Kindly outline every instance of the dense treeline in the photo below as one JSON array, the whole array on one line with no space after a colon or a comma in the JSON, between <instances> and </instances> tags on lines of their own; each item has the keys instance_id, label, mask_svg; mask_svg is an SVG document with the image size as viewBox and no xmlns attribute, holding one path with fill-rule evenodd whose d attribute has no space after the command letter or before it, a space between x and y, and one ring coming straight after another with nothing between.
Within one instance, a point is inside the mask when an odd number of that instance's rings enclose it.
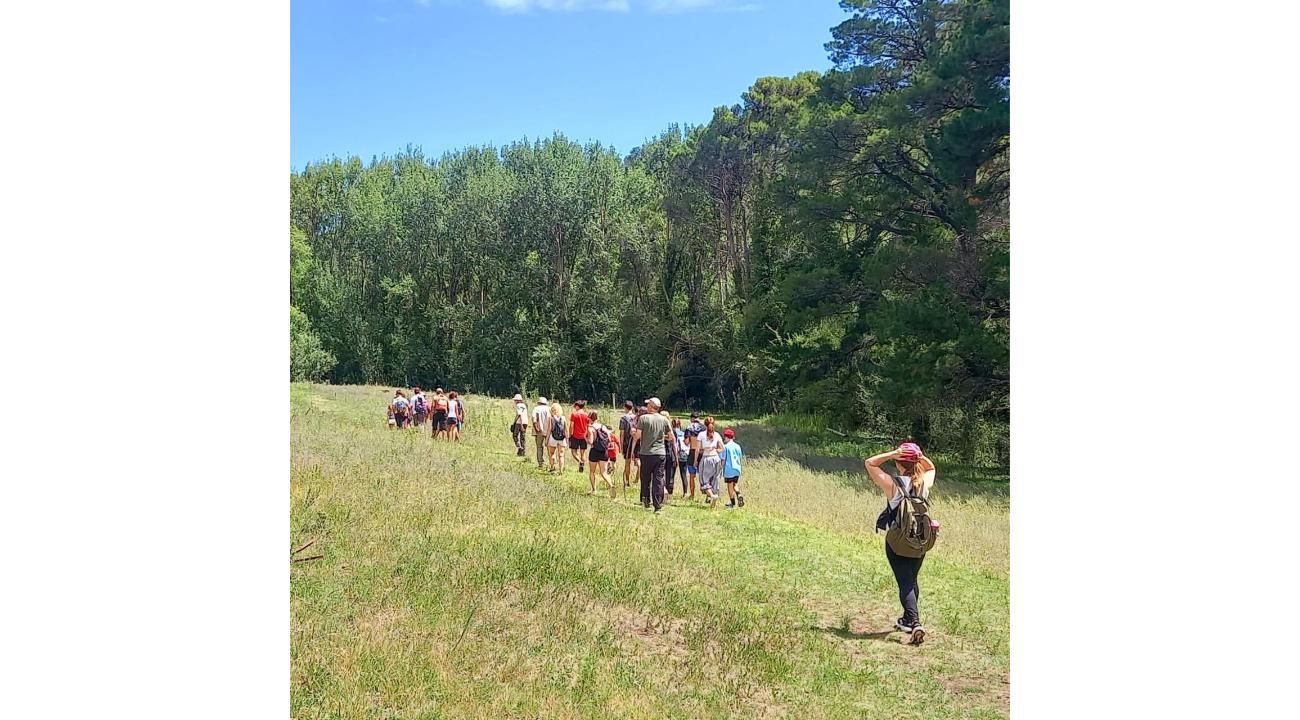
<instances>
[{"instance_id":1,"label":"dense treeline","mask_svg":"<svg viewBox=\"0 0 1300 720\"><path fill-rule=\"evenodd\" d=\"M357 158L314 163L291 177L292 329L294 377L401 385L436 383L502 395L525 389L566 397L617 398L658 394L670 405L816 413L832 418L831 426L902 435L985 459L1005 460L1009 385L1008 349L1009 33L1008 0L845 0L851 18L830 31L831 72L760 78L735 106L717 108L708 125L669 129L623 158L611 148L577 144L562 137L457 151L433 160L412 149L364 164Z\"/></svg>"}]
</instances>

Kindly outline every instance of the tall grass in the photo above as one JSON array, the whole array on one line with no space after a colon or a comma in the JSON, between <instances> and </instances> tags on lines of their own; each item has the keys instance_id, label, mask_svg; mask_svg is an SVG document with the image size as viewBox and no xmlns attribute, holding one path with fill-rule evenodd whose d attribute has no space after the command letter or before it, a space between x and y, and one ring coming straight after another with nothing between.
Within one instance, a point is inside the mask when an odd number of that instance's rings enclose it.
<instances>
[{"instance_id":1,"label":"tall grass","mask_svg":"<svg viewBox=\"0 0 1300 720\"><path fill-rule=\"evenodd\" d=\"M907 647L886 631L898 613L895 589L878 537L869 531L882 501L845 472L829 472L761 452L760 423L738 423L742 438L755 441L742 483L748 503L742 511L710 510L677 497L659 518L640 509L635 488L624 498L586 497L587 479L570 470L560 477L534 470L531 444L524 459L515 457L507 428L512 412L508 401L469 397L469 422L460 446L433 441L426 435L385 429L383 409L391 388L291 385L291 546L313 537L324 559L291 565L292 713L295 718L610 717L976 718L1006 716L1007 635L1006 494L969 489L935 499L944 535L922 571L922 611L933 636L920 648Z\"/></svg>"}]
</instances>

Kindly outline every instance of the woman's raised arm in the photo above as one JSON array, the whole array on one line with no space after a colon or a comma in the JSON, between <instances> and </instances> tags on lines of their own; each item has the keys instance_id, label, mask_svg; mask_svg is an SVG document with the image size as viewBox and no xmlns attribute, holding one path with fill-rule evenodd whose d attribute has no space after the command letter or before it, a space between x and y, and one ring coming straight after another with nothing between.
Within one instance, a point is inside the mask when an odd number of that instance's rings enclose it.
<instances>
[{"instance_id":1,"label":"woman's raised arm","mask_svg":"<svg viewBox=\"0 0 1300 720\"><path fill-rule=\"evenodd\" d=\"M888 452L879 454L865 459L864 464L867 474L885 495L887 499L892 496L896 488L892 477L879 466L885 462L896 459L900 454L896 449Z\"/></svg>"}]
</instances>

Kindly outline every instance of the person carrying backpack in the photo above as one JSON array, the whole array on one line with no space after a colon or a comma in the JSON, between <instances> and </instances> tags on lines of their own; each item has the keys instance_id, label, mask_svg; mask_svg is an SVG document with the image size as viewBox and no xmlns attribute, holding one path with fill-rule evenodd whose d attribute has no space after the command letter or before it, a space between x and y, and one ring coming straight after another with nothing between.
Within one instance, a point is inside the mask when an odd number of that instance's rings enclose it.
<instances>
[{"instance_id":1,"label":"person carrying backpack","mask_svg":"<svg viewBox=\"0 0 1300 720\"><path fill-rule=\"evenodd\" d=\"M624 414L620 417L618 435L621 439L619 450L625 462L623 470L624 488L629 487L631 483L631 472L637 461L637 456L632 451L633 431L637 425L638 417L631 400L626 400L624 404Z\"/></svg>"},{"instance_id":2,"label":"person carrying backpack","mask_svg":"<svg viewBox=\"0 0 1300 720\"><path fill-rule=\"evenodd\" d=\"M449 401L442 388L435 389L432 405L432 420L431 437L435 437L440 434L446 435L448 429L447 424L449 405Z\"/></svg>"},{"instance_id":3,"label":"person carrying backpack","mask_svg":"<svg viewBox=\"0 0 1300 720\"><path fill-rule=\"evenodd\" d=\"M885 553L897 582L903 614L895 623L896 628L911 635L911 644L919 644L924 640L925 632L919 616L918 605L920 591L918 577L925 555L934 546L939 524L930 516L928 496L936 475L936 467L914 442L901 443L896 450L864 459L865 470L887 499L887 506L878 519L876 529L886 531ZM892 461L897 474L888 473L880 465Z\"/></svg>"},{"instance_id":4,"label":"person carrying backpack","mask_svg":"<svg viewBox=\"0 0 1300 720\"><path fill-rule=\"evenodd\" d=\"M525 454L527 425L528 427L528 409L521 394L515 394L513 398L514 418L511 424L511 432L517 455L522 458Z\"/></svg>"},{"instance_id":5,"label":"person carrying backpack","mask_svg":"<svg viewBox=\"0 0 1300 720\"><path fill-rule=\"evenodd\" d=\"M549 421L547 425L547 443L549 462L549 470L563 473L565 456L564 452L567 447L566 421L563 415L562 406L558 403L550 405L549 414Z\"/></svg>"},{"instance_id":6,"label":"person carrying backpack","mask_svg":"<svg viewBox=\"0 0 1300 720\"><path fill-rule=\"evenodd\" d=\"M614 441L612 435L606 427L600 423L598 411L592 410L585 413L589 423L587 432L590 448L587 455L589 476L591 488L590 495L596 494L596 478L598 474L607 487L611 498L616 497L615 487L608 471L608 455ZM575 428L574 435L578 434Z\"/></svg>"},{"instance_id":7,"label":"person carrying backpack","mask_svg":"<svg viewBox=\"0 0 1300 720\"><path fill-rule=\"evenodd\" d=\"M414 427L418 429L422 428L428 416L428 405L425 397L420 387L417 386L413 388L413 395L411 401L414 414Z\"/></svg>"},{"instance_id":8,"label":"person carrying backpack","mask_svg":"<svg viewBox=\"0 0 1300 720\"><path fill-rule=\"evenodd\" d=\"M410 408L410 404L403 391L397 390L391 405L397 428L403 428L407 426Z\"/></svg>"},{"instance_id":9,"label":"person carrying backpack","mask_svg":"<svg viewBox=\"0 0 1300 720\"><path fill-rule=\"evenodd\" d=\"M696 437L705 430L699 411L692 411L689 423L684 431L684 440L688 450L687 471L690 483L690 497L693 498L698 481L700 459L696 441Z\"/></svg>"}]
</instances>

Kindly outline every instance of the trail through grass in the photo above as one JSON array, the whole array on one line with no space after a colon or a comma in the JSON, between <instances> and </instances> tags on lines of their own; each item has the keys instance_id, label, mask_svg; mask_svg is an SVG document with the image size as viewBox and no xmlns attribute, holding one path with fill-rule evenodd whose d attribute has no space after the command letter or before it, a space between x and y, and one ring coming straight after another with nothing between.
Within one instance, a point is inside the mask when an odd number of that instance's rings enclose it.
<instances>
[{"instance_id":1,"label":"trail through grass","mask_svg":"<svg viewBox=\"0 0 1300 720\"><path fill-rule=\"evenodd\" d=\"M508 430L510 402L470 397L469 423L458 446L384 426L388 387L291 385L291 549L314 537L320 560L291 564L292 715L296 718L630 717L635 718L1005 718L1008 693L1008 507L1005 481L949 481L942 462L933 504L944 530L922 573L921 613L931 633L923 647L906 646L890 629L899 612L895 587L873 522L884 502L861 474L861 458L791 457L772 444L799 436L760 421L733 421L748 456L742 487L748 503L742 510L710 509L676 495L658 518L640 508L635 486L623 497L587 496L588 480L571 468L560 476L536 471L531 444L524 459L515 456Z\"/></svg>"}]
</instances>

